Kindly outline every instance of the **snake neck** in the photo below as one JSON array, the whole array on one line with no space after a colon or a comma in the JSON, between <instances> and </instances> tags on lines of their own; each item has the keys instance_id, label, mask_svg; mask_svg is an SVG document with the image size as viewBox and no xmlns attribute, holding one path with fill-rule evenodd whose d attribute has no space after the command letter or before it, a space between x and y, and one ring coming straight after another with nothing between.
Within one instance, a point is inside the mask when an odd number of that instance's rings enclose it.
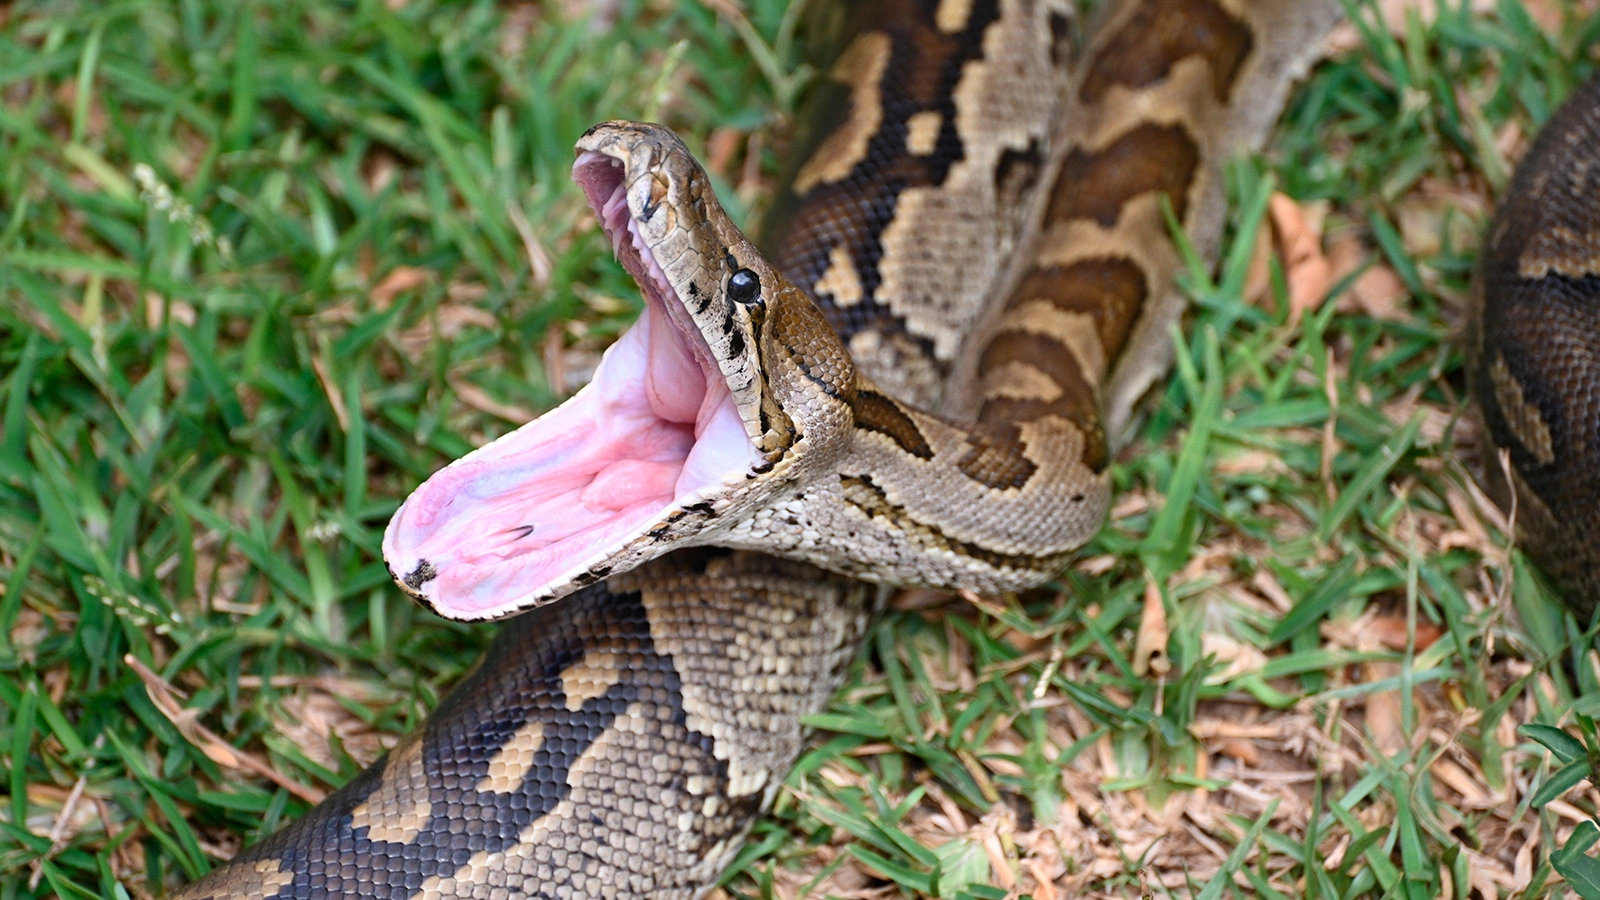
<instances>
[{"instance_id":1,"label":"snake neck","mask_svg":"<svg viewBox=\"0 0 1600 900\"><path fill-rule=\"evenodd\" d=\"M1110 478L1084 464L1083 434L1072 422L1051 416L1029 421L958 423L899 401L858 375L851 409L853 426L848 447L830 457L836 462L772 502L710 534L709 542L792 558L875 583L994 593L1034 587L1055 574L1099 526L1110 497Z\"/></svg>"}]
</instances>

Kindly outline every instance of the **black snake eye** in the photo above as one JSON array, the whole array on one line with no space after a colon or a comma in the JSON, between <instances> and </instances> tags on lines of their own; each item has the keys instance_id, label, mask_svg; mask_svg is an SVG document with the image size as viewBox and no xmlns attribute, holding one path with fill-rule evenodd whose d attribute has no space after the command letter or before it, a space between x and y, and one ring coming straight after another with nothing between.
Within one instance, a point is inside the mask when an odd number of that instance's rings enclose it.
<instances>
[{"instance_id":1,"label":"black snake eye","mask_svg":"<svg viewBox=\"0 0 1600 900\"><path fill-rule=\"evenodd\" d=\"M729 297L736 302L747 305L761 301L760 292L761 288L759 278L753 271L747 268L740 268L730 276L727 289Z\"/></svg>"}]
</instances>

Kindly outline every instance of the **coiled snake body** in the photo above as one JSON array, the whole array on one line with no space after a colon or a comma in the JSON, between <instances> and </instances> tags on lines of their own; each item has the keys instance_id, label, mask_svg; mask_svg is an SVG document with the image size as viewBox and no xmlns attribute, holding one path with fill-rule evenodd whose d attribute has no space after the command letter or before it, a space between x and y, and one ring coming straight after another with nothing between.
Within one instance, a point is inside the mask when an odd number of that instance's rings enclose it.
<instances>
[{"instance_id":1,"label":"coiled snake body","mask_svg":"<svg viewBox=\"0 0 1600 900\"><path fill-rule=\"evenodd\" d=\"M1109 9L1080 58L1070 6L1050 0L887 0L833 65L829 87L844 109L798 168L772 263L730 224L684 145L662 127L609 122L584 136L574 174L648 301L640 322L608 354L592 385L559 409L440 472L406 502L385 537L385 554L403 587L445 615L471 620L538 607L508 623L481 665L418 732L322 805L180 894L184 897L694 897L706 891L778 788L803 741L802 717L820 709L841 680L872 615L878 589L852 578L1000 591L1041 583L1098 527L1109 494L1105 466L1134 401L1167 367L1182 302L1170 283L1181 259L1168 237L1164 202L1208 257L1221 237L1224 159L1260 143L1339 7L1323 0L1141 0Z\"/></svg>"},{"instance_id":2,"label":"coiled snake body","mask_svg":"<svg viewBox=\"0 0 1600 900\"><path fill-rule=\"evenodd\" d=\"M1600 145L1600 77L1592 77L1553 115L1521 162L1485 243L1468 319L1466 347L1468 384L1492 443L1509 453L1509 486L1496 463L1485 465L1487 480L1506 509L1513 493L1521 545L1556 582L1569 606L1587 620L1600 604L1600 202L1597 194L1595 148Z\"/></svg>"}]
</instances>

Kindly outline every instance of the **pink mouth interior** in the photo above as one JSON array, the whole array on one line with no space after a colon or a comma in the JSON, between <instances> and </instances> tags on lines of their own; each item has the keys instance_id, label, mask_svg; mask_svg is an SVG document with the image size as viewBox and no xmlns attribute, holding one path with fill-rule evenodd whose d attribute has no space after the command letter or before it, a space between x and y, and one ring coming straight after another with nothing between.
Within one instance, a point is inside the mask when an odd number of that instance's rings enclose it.
<instances>
[{"instance_id":1,"label":"pink mouth interior","mask_svg":"<svg viewBox=\"0 0 1600 900\"><path fill-rule=\"evenodd\" d=\"M464 619L492 618L516 611L559 590L660 523L670 511L694 504L731 478L743 476L759 459L727 386L705 344L641 238L629 212L620 162L588 151L574 165L574 176L611 238L618 258L639 283L646 301L646 312L606 353L590 384L560 407L440 470L406 500L389 524L382 549L391 568L443 616Z\"/></svg>"}]
</instances>

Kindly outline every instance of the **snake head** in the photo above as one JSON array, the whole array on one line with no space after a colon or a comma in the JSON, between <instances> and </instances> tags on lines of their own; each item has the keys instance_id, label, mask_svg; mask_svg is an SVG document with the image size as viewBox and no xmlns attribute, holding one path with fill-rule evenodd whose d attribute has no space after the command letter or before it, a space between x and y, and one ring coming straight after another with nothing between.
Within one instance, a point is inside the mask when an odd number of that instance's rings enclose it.
<instances>
[{"instance_id":1,"label":"snake head","mask_svg":"<svg viewBox=\"0 0 1600 900\"><path fill-rule=\"evenodd\" d=\"M618 259L640 285L646 307L639 319L605 354L590 384L556 409L439 470L400 506L384 535L383 550L392 575L407 592L444 617L465 620L501 618L555 599L679 547L711 543L750 510L779 501L806 474L840 452L851 428L847 402L856 380L848 354L811 300L765 261L723 211L702 168L675 134L658 125L612 122L596 126L581 138L573 174L613 245Z\"/></svg>"}]
</instances>

